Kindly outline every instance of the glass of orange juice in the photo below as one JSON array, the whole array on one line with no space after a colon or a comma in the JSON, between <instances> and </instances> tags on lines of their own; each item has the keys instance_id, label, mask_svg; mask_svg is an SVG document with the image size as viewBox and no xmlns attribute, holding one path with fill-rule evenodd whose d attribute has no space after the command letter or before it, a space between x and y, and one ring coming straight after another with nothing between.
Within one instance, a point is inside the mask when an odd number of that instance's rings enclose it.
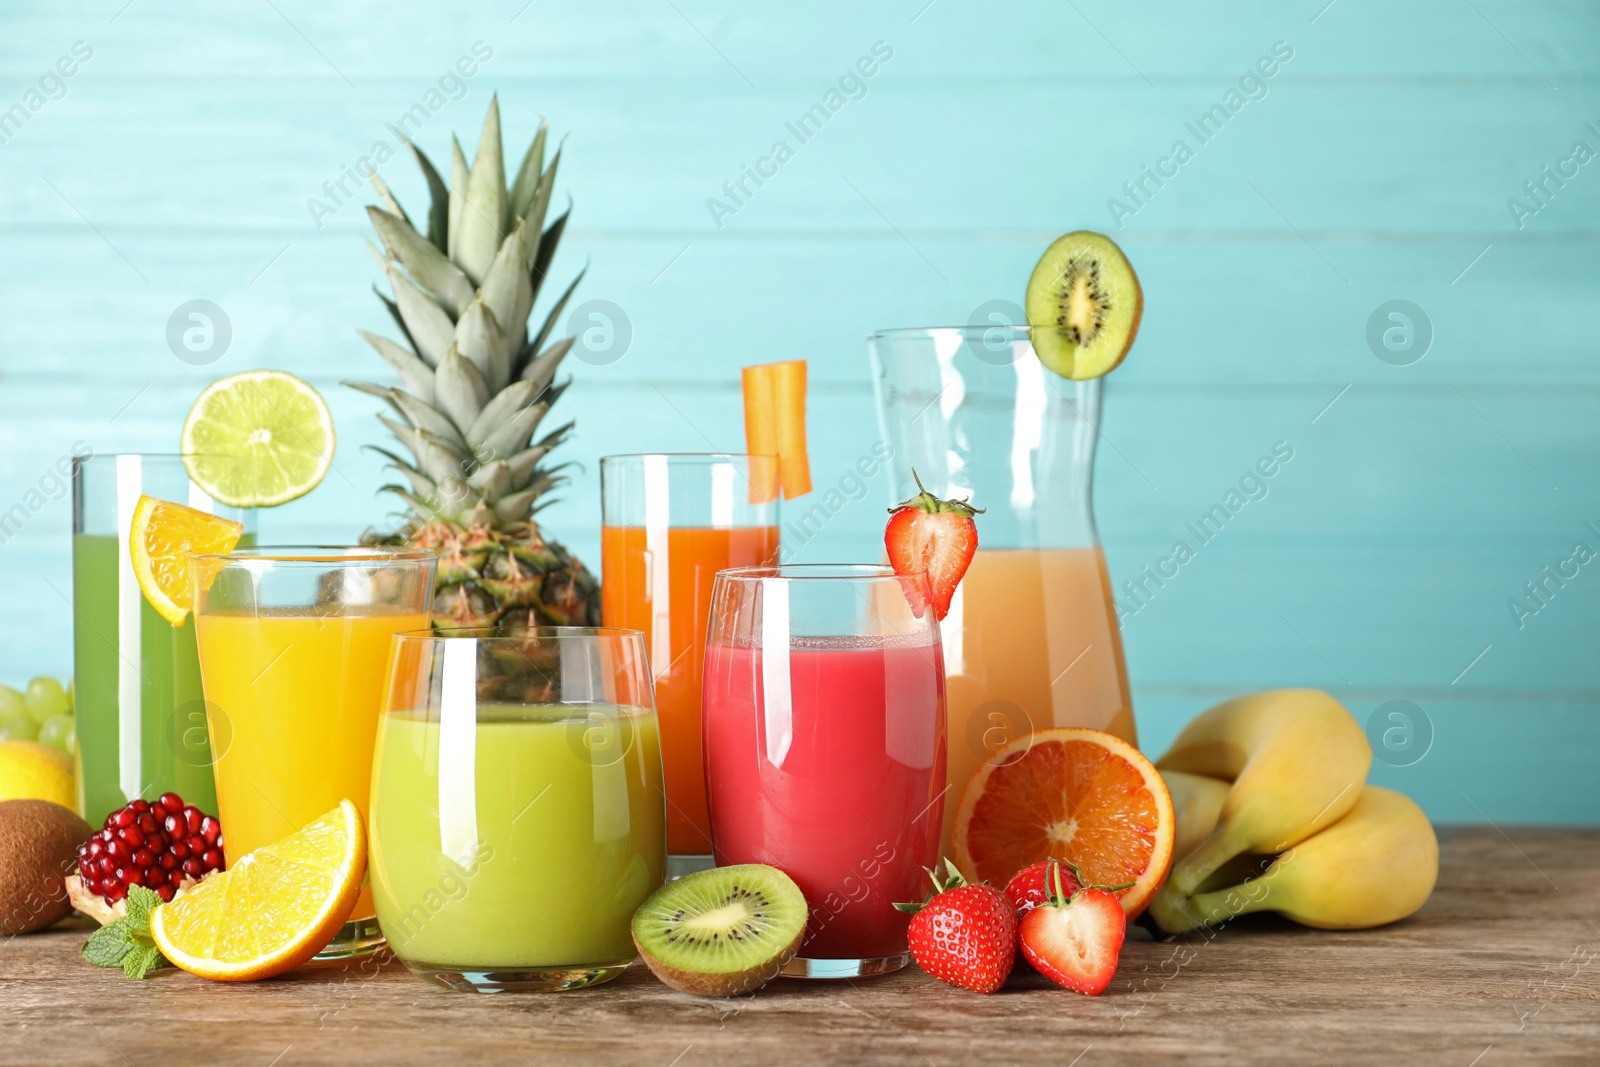
<instances>
[{"instance_id":1,"label":"glass of orange juice","mask_svg":"<svg viewBox=\"0 0 1600 1067\"><path fill-rule=\"evenodd\" d=\"M261 548L193 558L194 601L200 672L212 747L219 813L230 862L301 828L346 798L367 815L373 752L393 634L429 626L437 556L432 551L359 547ZM351 919L317 959L339 959L368 954L383 944L369 890L364 887Z\"/></svg>"},{"instance_id":2,"label":"glass of orange juice","mask_svg":"<svg viewBox=\"0 0 1600 1067\"><path fill-rule=\"evenodd\" d=\"M713 865L702 746L701 690L705 638L715 573L725 568L775 565L779 549L778 500L769 487L776 485L777 460L774 456L708 453L611 455L601 459L602 507L602 611L604 625L643 631L654 681L665 776L669 878Z\"/></svg>"},{"instance_id":3,"label":"glass of orange juice","mask_svg":"<svg viewBox=\"0 0 1600 1067\"><path fill-rule=\"evenodd\" d=\"M1067 726L1103 729L1136 744L1133 710L1111 582L1093 518L1092 480L1101 409L1101 381L1071 381L1045 368L1033 350L1030 327L998 325L884 330L868 336L881 427L893 451L895 502L917 493L912 470L935 496L968 498L985 512L977 518L979 547L940 627L947 678L949 721L948 792L945 799L944 855L953 856L951 834L965 788L981 764L1007 743L1036 730Z\"/></svg>"}]
</instances>

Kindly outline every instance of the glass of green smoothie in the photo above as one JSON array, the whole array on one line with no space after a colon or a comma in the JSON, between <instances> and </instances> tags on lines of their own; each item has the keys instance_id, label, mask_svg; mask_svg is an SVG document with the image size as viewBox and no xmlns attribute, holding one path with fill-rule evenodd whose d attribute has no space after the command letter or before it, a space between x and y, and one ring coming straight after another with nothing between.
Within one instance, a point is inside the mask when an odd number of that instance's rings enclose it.
<instances>
[{"instance_id":1,"label":"glass of green smoothie","mask_svg":"<svg viewBox=\"0 0 1600 1067\"><path fill-rule=\"evenodd\" d=\"M640 631L551 626L502 637L492 629L444 628L403 632L392 639L388 681L375 749L370 810L370 876L378 920L392 952L417 975L455 990L483 992L565 990L595 985L618 976L635 958L630 924L634 910L661 884L665 865L665 805L659 735L645 644Z\"/></svg>"}]
</instances>

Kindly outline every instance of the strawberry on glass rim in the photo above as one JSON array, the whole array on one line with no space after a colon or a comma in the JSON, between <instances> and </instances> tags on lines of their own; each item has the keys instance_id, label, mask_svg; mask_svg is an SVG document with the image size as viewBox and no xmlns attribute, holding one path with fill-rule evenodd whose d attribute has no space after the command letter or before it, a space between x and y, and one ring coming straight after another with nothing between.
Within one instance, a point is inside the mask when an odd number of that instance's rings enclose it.
<instances>
[{"instance_id":1,"label":"strawberry on glass rim","mask_svg":"<svg viewBox=\"0 0 1600 1067\"><path fill-rule=\"evenodd\" d=\"M947 615L956 589L972 561L978 542L974 516L984 511L963 500L941 499L926 490L913 469L913 476L919 490L917 495L891 509L885 535L885 543L889 561L896 574L903 577L926 572L936 619L942 622ZM919 618L928 606L923 589L910 583L902 583L915 615Z\"/></svg>"}]
</instances>

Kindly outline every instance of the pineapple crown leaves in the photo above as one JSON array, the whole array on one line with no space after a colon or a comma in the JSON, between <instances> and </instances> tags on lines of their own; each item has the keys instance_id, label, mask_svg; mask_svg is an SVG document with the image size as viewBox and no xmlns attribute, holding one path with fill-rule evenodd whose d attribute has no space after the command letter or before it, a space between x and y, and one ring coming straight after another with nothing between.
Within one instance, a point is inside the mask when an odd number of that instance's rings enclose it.
<instances>
[{"instance_id":1,"label":"pineapple crown leaves","mask_svg":"<svg viewBox=\"0 0 1600 1067\"><path fill-rule=\"evenodd\" d=\"M378 416L411 457L377 448L407 484L383 486L406 501L413 521L443 520L499 528L530 520L541 495L565 481L561 466L539 465L571 429L570 423L534 442L541 420L566 387L553 379L575 339L550 339L586 267L554 301L536 331L530 332L530 318L572 207L545 227L561 150L545 164L548 124L542 121L509 186L503 159L498 97L491 100L471 165L454 137L448 183L420 148L407 142L430 189L424 236L378 176L371 181L381 203L367 208L380 245L368 245L388 280L392 296L377 292L401 333L399 340L360 330L362 336L401 381L397 387L348 380L345 384L384 401L391 413Z\"/></svg>"}]
</instances>

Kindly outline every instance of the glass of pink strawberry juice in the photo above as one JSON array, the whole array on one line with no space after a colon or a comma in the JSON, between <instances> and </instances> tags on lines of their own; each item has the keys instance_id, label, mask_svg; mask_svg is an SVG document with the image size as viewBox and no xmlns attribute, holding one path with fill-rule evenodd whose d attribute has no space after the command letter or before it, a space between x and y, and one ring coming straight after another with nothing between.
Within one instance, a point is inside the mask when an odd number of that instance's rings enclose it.
<instances>
[{"instance_id":1,"label":"glass of pink strawberry juice","mask_svg":"<svg viewBox=\"0 0 1600 1067\"><path fill-rule=\"evenodd\" d=\"M895 971L907 963L907 918L892 905L925 897L927 868L937 860L946 784L946 695L938 625L931 612L914 615L902 583L915 583L928 600L926 575L899 577L883 566L782 566L725 569L716 576L710 611L702 700L706 770L713 844L717 865L763 863L778 867L796 881L811 907L807 933L799 954L782 973L803 978L844 978Z\"/></svg>"}]
</instances>

